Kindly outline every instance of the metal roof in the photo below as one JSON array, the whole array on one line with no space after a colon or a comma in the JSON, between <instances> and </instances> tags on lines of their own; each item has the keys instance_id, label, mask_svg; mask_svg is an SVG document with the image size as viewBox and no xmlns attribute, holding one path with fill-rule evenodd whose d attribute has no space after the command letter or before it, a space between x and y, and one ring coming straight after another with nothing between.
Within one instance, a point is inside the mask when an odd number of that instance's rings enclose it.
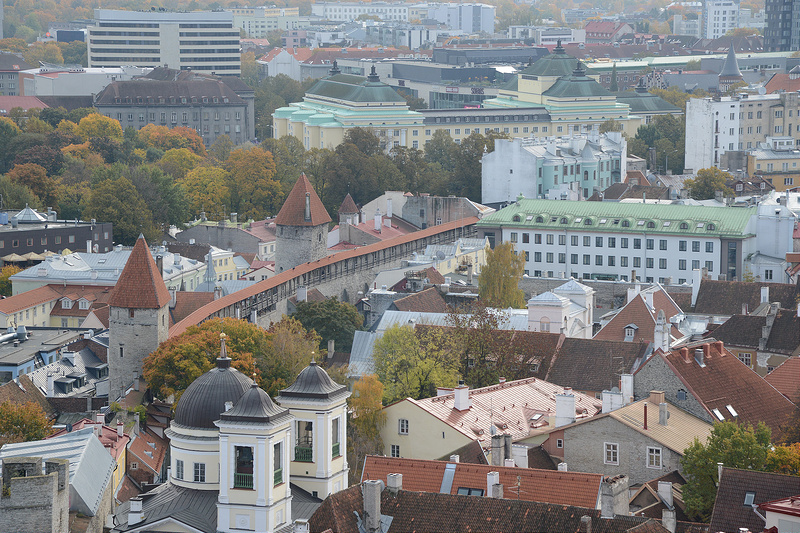
<instances>
[{"instance_id":1,"label":"metal roof","mask_svg":"<svg viewBox=\"0 0 800 533\"><path fill-rule=\"evenodd\" d=\"M594 79L586 75L586 71L579 61L574 71L569 75L559 78L553 85L543 92L544 96L560 98L580 98L603 97L611 97L615 95L603 87Z\"/></svg>"},{"instance_id":2,"label":"metal roof","mask_svg":"<svg viewBox=\"0 0 800 533\"><path fill-rule=\"evenodd\" d=\"M319 97L332 98L353 102L387 102L406 103L405 99L390 86L381 82L370 81L366 78L358 76L345 74L338 74L320 80L308 90L306 94Z\"/></svg>"},{"instance_id":3,"label":"metal roof","mask_svg":"<svg viewBox=\"0 0 800 533\"><path fill-rule=\"evenodd\" d=\"M373 356L374 344L379 336L376 332L362 331L355 331L349 363L349 376L364 376L376 373Z\"/></svg>"},{"instance_id":4,"label":"metal roof","mask_svg":"<svg viewBox=\"0 0 800 533\"><path fill-rule=\"evenodd\" d=\"M221 414L219 418L223 421L234 422L273 422L282 418L291 416L288 410L278 407L272 400L266 392L259 388L254 381L250 389L236 402L233 408Z\"/></svg>"},{"instance_id":5,"label":"metal roof","mask_svg":"<svg viewBox=\"0 0 800 533\"><path fill-rule=\"evenodd\" d=\"M0 450L0 460L13 457L40 457L44 460L55 458L69 459L70 509L93 517L98 512L103 495L117 465L111 455L95 435L92 427L80 430L72 432L50 439L4 445Z\"/></svg>"},{"instance_id":6,"label":"metal roof","mask_svg":"<svg viewBox=\"0 0 800 533\"><path fill-rule=\"evenodd\" d=\"M301 371L294 383L285 389L281 390L278 400L287 399L296 399L329 400L347 394L347 386L339 384L333 381L324 369L318 366L314 360L306 368Z\"/></svg>"},{"instance_id":7,"label":"metal roof","mask_svg":"<svg viewBox=\"0 0 800 533\"><path fill-rule=\"evenodd\" d=\"M757 207L711 207L705 206L602 202L533 200L523 199L482 219L476 226L489 228L500 226L524 229L579 230L598 232L622 232L656 234L719 237L725 236L743 238L752 217L757 213Z\"/></svg>"}]
</instances>

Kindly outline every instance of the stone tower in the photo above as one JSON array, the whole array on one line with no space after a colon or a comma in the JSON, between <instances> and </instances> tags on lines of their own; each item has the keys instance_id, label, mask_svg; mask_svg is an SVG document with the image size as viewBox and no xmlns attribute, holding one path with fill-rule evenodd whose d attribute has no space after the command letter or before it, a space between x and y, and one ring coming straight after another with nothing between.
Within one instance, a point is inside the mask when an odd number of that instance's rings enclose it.
<instances>
[{"instance_id":1,"label":"stone tower","mask_svg":"<svg viewBox=\"0 0 800 533\"><path fill-rule=\"evenodd\" d=\"M358 225L360 212L353 199L349 193L348 193L345 198L338 211L339 217L339 225L347 224L352 225Z\"/></svg>"},{"instance_id":2,"label":"stone tower","mask_svg":"<svg viewBox=\"0 0 800 533\"><path fill-rule=\"evenodd\" d=\"M170 295L143 236L140 235L110 297L109 336L108 363L109 367L109 400L114 401L120 397L137 376L141 375L143 359L167 339L169 326L168 311Z\"/></svg>"},{"instance_id":3,"label":"stone tower","mask_svg":"<svg viewBox=\"0 0 800 533\"><path fill-rule=\"evenodd\" d=\"M302 174L289 194L275 220L277 232L276 241L276 274L291 269L299 265L324 258L327 254L327 247L328 225L331 219L322 203L305 174Z\"/></svg>"},{"instance_id":4,"label":"stone tower","mask_svg":"<svg viewBox=\"0 0 800 533\"><path fill-rule=\"evenodd\" d=\"M738 65L732 38L728 53L719 76L719 88L720 92L725 92L729 90L731 86L739 82L743 81L743 77Z\"/></svg>"}]
</instances>

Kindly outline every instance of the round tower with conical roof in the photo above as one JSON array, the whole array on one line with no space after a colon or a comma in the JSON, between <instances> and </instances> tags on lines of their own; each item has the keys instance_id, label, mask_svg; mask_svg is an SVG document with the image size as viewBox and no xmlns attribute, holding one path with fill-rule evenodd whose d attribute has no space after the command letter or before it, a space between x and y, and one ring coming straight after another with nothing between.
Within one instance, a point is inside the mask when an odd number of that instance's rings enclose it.
<instances>
[{"instance_id":1,"label":"round tower with conical roof","mask_svg":"<svg viewBox=\"0 0 800 533\"><path fill-rule=\"evenodd\" d=\"M293 432L294 446L291 452L291 475L292 483L322 499L347 487L349 467L346 456L346 401L350 394L345 386L334 382L325 371L313 361L299 375L293 384L280 392L276 400L282 408L287 408L295 418Z\"/></svg>"},{"instance_id":2,"label":"round tower with conical roof","mask_svg":"<svg viewBox=\"0 0 800 533\"><path fill-rule=\"evenodd\" d=\"M727 92L731 86L739 82L743 81L743 76L739 68L735 53L733 39L724 63L719 75L719 88L720 92Z\"/></svg>"},{"instance_id":3,"label":"round tower with conical roof","mask_svg":"<svg viewBox=\"0 0 800 533\"><path fill-rule=\"evenodd\" d=\"M158 348L159 344L167 339L169 324L168 310L170 295L159 270L143 236L140 235L110 296L109 329L109 344L107 360L109 367L109 400L114 401L121 397L142 372L142 364L145 357Z\"/></svg>"},{"instance_id":4,"label":"round tower with conical roof","mask_svg":"<svg viewBox=\"0 0 800 533\"><path fill-rule=\"evenodd\" d=\"M327 247L328 225L331 221L330 217L307 177L303 173L297 181L285 201L275 220L276 228L276 274L299 265L324 258L327 254Z\"/></svg>"}]
</instances>

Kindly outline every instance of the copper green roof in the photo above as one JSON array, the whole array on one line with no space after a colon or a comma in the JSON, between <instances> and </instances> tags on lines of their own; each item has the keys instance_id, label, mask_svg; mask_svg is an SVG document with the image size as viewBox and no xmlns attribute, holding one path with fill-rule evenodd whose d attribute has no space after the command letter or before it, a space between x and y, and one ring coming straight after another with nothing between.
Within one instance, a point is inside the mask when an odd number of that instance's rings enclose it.
<instances>
[{"instance_id":1,"label":"copper green roof","mask_svg":"<svg viewBox=\"0 0 800 533\"><path fill-rule=\"evenodd\" d=\"M616 93L617 102L629 105L631 114L652 113L666 114L667 113L682 113L680 109L654 94L647 92L641 93L634 91L628 91L624 92Z\"/></svg>"},{"instance_id":2,"label":"copper green roof","mask_svg":"<svg viewBox=\"0 0 800 533\"><path fill-rule=\"evenodd\" d=\"M401 96L390 86L380 81L374 73L367 78L359 76L344 74L338 74L321 79L307 91L306 95L343 100L353 102L395 102L402 103L406 100Z\"/></svg>"},{"instance_id":3,"label":"copper green roof","mask_svg":"<svg viewBox=\"0 0 800 533\"><path fill-rule=\"evenodd\" d=\"M752 217L757 211L757 207L715 207L687 205L541 200L529 200L524 198L484 218L476 224L480 227L495 227L528 229L615 232L627 232L639 234L687 235L742 238Z\"/></svg>"},{"instance_id":4,"label":"copper green roof","mask_svg":"<svg viewBox=\"0 0 800 533\"><path fill-rule=\"evenodd\" d=\"M554 49L552 53L541 58L532 65L520 72L520 75L549 76L561 77L571 75L576 66L577 58L567 55L559 40L557 45ZM592 71L587 71L591 74L595 73Z\"/></svg>"},{"instance_id":5,"label":"copper green roof","mask_svg":"<svg viewBox=\"0 0 800 533\"><path fill-rule=\"evenodd\" d=\"M611 92L602 87L596 80L587 76L585 69L579 61L576 68L572 71L570 75L559 78L550 88L542 94L550 97L567 98L595 97L614 96Z\"/></svg>"}]
</instances>

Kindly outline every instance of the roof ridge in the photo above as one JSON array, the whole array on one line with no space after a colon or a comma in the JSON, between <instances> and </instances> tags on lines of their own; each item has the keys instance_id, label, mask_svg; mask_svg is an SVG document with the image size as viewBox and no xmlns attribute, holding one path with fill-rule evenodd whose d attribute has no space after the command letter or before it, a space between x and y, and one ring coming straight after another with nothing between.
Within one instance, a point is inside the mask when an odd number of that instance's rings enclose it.
<instances>
[{"instance_id":1,"label":"roof ridge","mask_svg":"<svg viewBox=\"0 0 800 533\"><path fill-rule=\"evenodd\" d=\"M140 235L109 298L109 305L115 307L147 309L158 309L170 302L170 294L158 269L144 237Z\"/></svg>"},{"instance_id":2,"label":"roof ridge","mask_svg":"<svg viewBox=\"0 0 800 533\"><path fill-rule=\"evenodd\" d=\"M301 174L283 204L275 220L276 225L303 226L315 226L328 223L332 220L305 173Z\"/></svg>"}]
</instances>

